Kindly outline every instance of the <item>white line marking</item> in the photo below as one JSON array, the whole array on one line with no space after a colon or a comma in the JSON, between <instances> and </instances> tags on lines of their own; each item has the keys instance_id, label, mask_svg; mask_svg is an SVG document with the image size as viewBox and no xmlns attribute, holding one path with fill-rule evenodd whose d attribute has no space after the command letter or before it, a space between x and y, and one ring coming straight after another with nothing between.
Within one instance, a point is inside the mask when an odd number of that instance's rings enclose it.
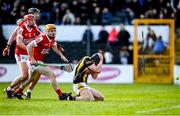
<instances>
[{"instance_id":1,"label":"white line marking","mask_svg":"<svg viewBox=\"0 0 180 116\"><path fill-rule=\"evenodd\" d=\"M143 110L135 112L138 114L144 113L148 113L153 112L166 110L173 109L180 108L180 105L175 105L177 106L166 107L162 108L158 108L147 110Z\"/></svg>"}]
</instances>

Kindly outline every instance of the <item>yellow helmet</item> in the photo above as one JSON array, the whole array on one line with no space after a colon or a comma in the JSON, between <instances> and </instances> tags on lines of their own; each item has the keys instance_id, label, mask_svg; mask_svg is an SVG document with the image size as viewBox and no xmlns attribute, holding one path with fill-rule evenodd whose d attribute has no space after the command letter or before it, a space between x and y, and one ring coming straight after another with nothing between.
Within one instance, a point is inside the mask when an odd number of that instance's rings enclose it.
<instances>
[{"instance_id":1,"label":"yellow helmet","mask_svg":"<svg viewBox=\"0 0 180 116\"><path fill-rule=\"evenodd\" d=\"M45 27L45 31L48 31L52 29L56 29L56 26L53 24L47 24Z\"/></svg>"}]
</instances>

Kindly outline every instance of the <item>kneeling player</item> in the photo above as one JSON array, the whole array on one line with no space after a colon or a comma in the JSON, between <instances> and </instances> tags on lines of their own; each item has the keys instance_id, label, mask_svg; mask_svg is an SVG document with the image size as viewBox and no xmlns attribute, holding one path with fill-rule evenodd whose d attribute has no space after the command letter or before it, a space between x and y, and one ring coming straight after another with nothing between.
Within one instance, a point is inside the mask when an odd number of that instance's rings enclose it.
<instances>
[{"instance_id":1,"label":"kneeling player","mask_svg":"<svg viewBox=\"0 0 180 116\"><path fill-rule=\"evenodd\" d=\"M87 83L88 75L91 74L92 76L92 78L96 79L101 70L103 62L103 56L99 53L97 53L90 57L88 56L83 57L79 62L76 68L75 73L73 80L73 89L77 95L76 97L70 97L70 100L85 101L102 101L104 100L104 96L98 91L88 86Z\"/></svg>"}]
</instances>

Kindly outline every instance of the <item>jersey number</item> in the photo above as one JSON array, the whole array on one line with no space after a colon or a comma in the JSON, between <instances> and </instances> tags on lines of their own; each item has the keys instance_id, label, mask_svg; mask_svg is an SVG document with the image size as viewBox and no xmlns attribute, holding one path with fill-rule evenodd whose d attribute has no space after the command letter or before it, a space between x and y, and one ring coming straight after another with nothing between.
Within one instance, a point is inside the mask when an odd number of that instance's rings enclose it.
<instances>
[{"instance_id":1,"label":"jersey number","mask_svg":"<svg viewBox=\"0 0 180 116\"><path fill-rule=\"evenodd\" d=\"M41 53L42 54L48 54L50 49L43 49Z\"/></svg>"}]
</instances>

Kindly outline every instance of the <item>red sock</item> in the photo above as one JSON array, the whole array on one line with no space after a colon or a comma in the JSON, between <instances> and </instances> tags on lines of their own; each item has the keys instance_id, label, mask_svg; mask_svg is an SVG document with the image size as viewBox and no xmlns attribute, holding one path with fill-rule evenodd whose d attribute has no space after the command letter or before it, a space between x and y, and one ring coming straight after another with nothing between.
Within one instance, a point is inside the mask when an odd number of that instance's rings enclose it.
<instances>
[{"instance_id":1,"label":"red sock","mask_svg":"<svg viewBox=\"0 0 180 116\"><path fill-rule=\"evenodd\" d=\"M22 94L23 89L19 88L16 92L16 93L21 94Z\"/></svg>"},{"instance_id":2,"label":"red sock","mask_svg":"<svg viewBox=\"0 0 180 116\"><path fill-rule=\"evenodd\" d=\"M59 89L57 89L56 92L60 98L61 95L62 97L62 91Z\"/></svg>"},{"instance_id":3,"label":"red sock","mask_svg":"<svg viewBox=\"0 0 180 116\"><path fill-rule=\"evenodd\" d=\"M31 90L34 88L31 86L30 85L28 89Z\"/></svg>"}]
</instances>

